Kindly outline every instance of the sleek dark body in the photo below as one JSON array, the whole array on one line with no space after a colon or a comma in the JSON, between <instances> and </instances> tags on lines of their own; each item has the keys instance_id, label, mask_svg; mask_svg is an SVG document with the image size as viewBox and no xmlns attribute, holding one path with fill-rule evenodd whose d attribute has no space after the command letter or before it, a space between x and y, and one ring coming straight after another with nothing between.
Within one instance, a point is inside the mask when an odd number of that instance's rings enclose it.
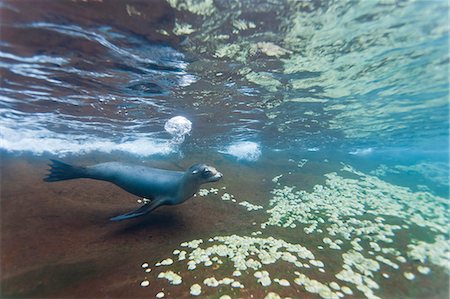
<instances>
[{"instance_id":1,"label":"sleek dark body","mask_svg":"<svg viewBox=\"0 0 450 299\"><path fill-rule=\"evenodd\" d=\"M111 218L114 221L122 220L137 217L146 214L162 205L174 205L182 203L194 195L202 184L219 180L223 175L214 168L203 164L196 164L191 167L185 172L160 169L116 162L103 163L85 167L72 166L56 160L52 160L50 173L44 180L49 182L80 178L87 178L106 181L110 182L135 195L150 200L140 208L126 214Z\"/></svg>"}]
</instances>

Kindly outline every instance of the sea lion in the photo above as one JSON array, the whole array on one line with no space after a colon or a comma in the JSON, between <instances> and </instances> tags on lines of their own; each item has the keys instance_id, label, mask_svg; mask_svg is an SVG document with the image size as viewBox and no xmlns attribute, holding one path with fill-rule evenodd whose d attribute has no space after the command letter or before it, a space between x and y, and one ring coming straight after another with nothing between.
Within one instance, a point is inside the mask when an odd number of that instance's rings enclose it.
<instances>
[{"instance_id":1,"label":"sea lion","mask_svg":"<svg viewBox=\"0 0 450 299\"><path fill-rule=\"evenodd\" d=\"M128 213L111 218L112 221L118 221L142 216L163 205L174 205L182 203L193 196L198 190L201 185L210 182L215 182L221 179L223 175L213 167L202 164L196 164L192 166L184 172L180 171L173 171L116 162L103 163L85 167L78 166L74 166L55 160L51 159L50 172L44 181L51 182L82 178L87 178L106 181L110 182L135 195L150 200L141 207Z\"/></svg>"}]
</instances>

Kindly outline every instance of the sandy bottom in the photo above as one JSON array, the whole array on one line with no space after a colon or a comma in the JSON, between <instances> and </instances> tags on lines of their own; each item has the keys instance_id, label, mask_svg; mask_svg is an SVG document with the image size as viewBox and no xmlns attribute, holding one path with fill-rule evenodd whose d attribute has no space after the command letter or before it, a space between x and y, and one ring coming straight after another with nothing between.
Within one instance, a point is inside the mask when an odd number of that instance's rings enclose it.
<instances>
[{"instance_id":1,"label":"sandy bottom","mask_svg":"<svg viewBox=\"0 0 450 299\"><path fill-rule=\"evenodd\" d=\"M1 298L154 298L157 293L163 291L166 298L190 298L189 287L195 283L202 284L203 278L213 276L223 278L225 272L231 277L234 267L229 261L214 267L199 267L194 271L187 271L185 263L176 262L172 267L155 267L155 263L169 257L176 259L172 254L173 249L182 249L181 242L235 234L249 236L253 232L262 230L258 225L268 219L264 210L250 211L230 201L222 201L218 195L198 196L178 206L160 208L148 216L118 223L109 222L109 218L136 208L138 198L109 183L85 179L54 183L43 182L48 160L43 158L11 157L3 154L1 170ZM224 175L224 180L204 187L224 189L238 199L267 207L274 186L271 180L274 176L287 171L288 166L273 159L264 164L264 168L250 164L241 164L217 157L208 157L207 162L217 167ZM244 271L241 280L246 289L233 289L227 284L214 289L202 285L202 296L214 298L224 294L242 298L262 298L270 291L295 298L321 298L316 294L309 293L301 286L292 283L294 268L288 263L277 263L264 268L271 273L272 280L276 275L291 280L289 288L272 283L271 287L264 287L255 281L252 269ZM380 282L381 288L375 294L384 298L448 298L447 275L444 270L434 267L431 275L416 278L413 282L405 280L401 272L391 274L391 279ZM333 268L339 269L341 260L334 262L329 252L317 250L322 244L322 236L305 234L301 228L288 230L276 227L268 227L258 237L266 238L271 236L296 244L301 244L314 252L316 258L327 262L327 272L312 274L316 280L334 281ZM289 178L309 191L314 185L324 183L322 174L335 167L329 163L325 165L313 165L307 173L298 169ZM183 283L177 286L171 285L164 279L156 279L159 272L169 270L182 273ZM177 169L176 165L162 161L155 161L147 165L173 169ZM91 157L77 163L84 165L99 163L99 159ZM185 167L197 161L195 156L177 163ZM149 263L151 273L145 273L141 265L145 262ZM345 298L356 298L365 297L353 287L354 295ZM141 287L142 280L149 280L148 287ZM75 159L64 159L71 163ZM407 234L399 238L409 238Z\"/></svg>"}]
</instances>

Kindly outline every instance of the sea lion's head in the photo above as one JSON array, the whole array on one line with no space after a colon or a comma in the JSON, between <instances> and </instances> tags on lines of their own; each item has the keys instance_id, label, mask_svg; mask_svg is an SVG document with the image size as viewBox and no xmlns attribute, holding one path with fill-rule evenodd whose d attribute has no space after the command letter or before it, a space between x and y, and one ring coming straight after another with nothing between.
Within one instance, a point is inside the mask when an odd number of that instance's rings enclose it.
<instances>
[{"instance_id":1,"label":"sea lion's head","mask_svg":"<svg viewBox=\"0 0 450 299\"><path fill-rule=\"evenodd\" d=\"M214 167L203 164L196 164L192 166L188 169L188 171L189 175L199 181L200 184L211 182L215 182L221 179L223 175L223 174L217 171Z\"/></svg>"}]
</instances>

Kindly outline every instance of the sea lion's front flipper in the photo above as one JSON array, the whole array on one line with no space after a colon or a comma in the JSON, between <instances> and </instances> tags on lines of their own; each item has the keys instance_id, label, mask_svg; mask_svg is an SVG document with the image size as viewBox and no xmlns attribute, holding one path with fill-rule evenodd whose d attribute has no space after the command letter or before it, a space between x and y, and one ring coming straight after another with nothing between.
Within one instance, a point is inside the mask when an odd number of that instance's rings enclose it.
<instances>
[{"instance_id":1,"label":"sea lion's front flipper","mask_svg":"<svg viewBox=\"0 0 450 299\"><path fill-rule=\"evenodd\" d=\"M137 217L142 216L150 212L160 206L164 204L164 200L154 200L150 202L145 204L139 208L131 212L110 218L111 221L119 221L123 220Z\"/></svg>"}]
</instances>

